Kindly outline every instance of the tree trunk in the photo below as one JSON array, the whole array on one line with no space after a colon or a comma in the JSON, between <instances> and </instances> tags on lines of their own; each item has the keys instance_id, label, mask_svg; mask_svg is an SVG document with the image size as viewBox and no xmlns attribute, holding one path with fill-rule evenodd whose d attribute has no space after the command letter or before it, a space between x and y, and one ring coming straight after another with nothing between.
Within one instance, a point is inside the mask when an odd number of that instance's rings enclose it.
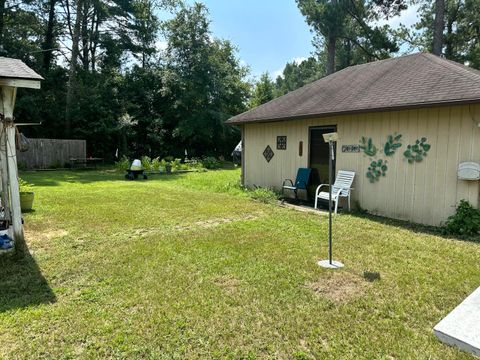
<instances>
[{"instance_id":1,"label":"tree trunk","mask_svg":"<svg viewBox=\"0 0 480 360\"><path fill-rule=\"evenodd\" d=\"M4 44L3 39L4 21L4 17L6 0L0 0L0 46L1 48Z\"/></svg>"},{"instance_id":2,"label":"tree trunk","mask_svg":"<svg viewBox=\"0 0 480 360\"><path fill-rule=\"evenodd\" d=\"M91 34L89 48L90 48L91 70L93 72L95 71L96 55L96 49L98 42L98 33L99 19L97 15L97 11L95 7L92 15L92 19L90 32Z\"/></svg>"},{"instance_id":3,"label":"tree trunk","mask_svg":"<svg viewBox=\"0 0 480 360\"><path fill-rule=\"evenodd\" d=\"M435 0L435 16L433 36L433 46L432 50L433 54L439 56L442 54L443 40L444 21L445 13L445 0Z\"/></svg>"},{"instance_id":4,"label":"tree trunk","mask_svg":"<svg viewBox=\"0 0 480 360\"><path fill-rule=\"evenodd\" d=\"M43 68L45 72L48 72L51 66L53 50L52 49L54 45L54 30L55 14L55 10L56 0L49 0L49 11L47 27L43 49L44 50L43 57Z\"/></svg>"},{"instance_id":5,"label":"tree trunk","mask_svg":"<svg viewBox=\"0 0 480 360\"><path fill-rule=\"evenodd\" d=\"M83 8L83 0L77 0L75 25L74 26L72 40L72 47L70 64L69 71L69 76L67 84L66 106L65 123L65 134L68 138L71 134L71 118L72 104L76 83L76 74L77 62L79 54L79 40L81 27Z\"/></svg>"},{"instance_id":6,"label":"tree trunk","mask_svg":"<svg viewBox=\"0 0 480 360\"><path fill-rule=\"evenodd\" d=\"M335 72L335 65L336 45L336 39L333 35L328 37L327 50L327 68L326 75L329 75Z\"/></svg>"},{"instance_id":7,"label":"tree trunk","mask_svg":"<svg viewBox=\"0 0 480 360\"><path fill-rule=\"evenodd\" d=\"M83 69L86 71L90 70L89 69L89 42L88 19L88 15L89 5L88 1L84 1L83 8L83 12L81 29L82 47L82 54L81 58L83 65Z\"/></svg>"}]
</instances>

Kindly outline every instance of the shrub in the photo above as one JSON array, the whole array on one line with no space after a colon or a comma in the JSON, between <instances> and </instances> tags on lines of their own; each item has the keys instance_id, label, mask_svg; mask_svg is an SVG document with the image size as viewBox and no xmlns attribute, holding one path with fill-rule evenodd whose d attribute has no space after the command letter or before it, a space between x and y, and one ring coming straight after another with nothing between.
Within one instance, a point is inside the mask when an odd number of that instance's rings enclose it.
<instances>
[{"instance_id":1,"label":"shrub","mask_svg":"<svg viewBox=\"0 0 480 360\"><path fill-rule=\"evenodd\" d=\"M174 171L183 170L181 162L181 161L182 160L177 158L170 162L170 163L172 167L172 171Z\"/></svg>"},{"instance_id":2,"label":"shrub","mask_svg":"<svg viewBox=\"0 0 480 360\"><path fill-rule=\"evenodd\" d=\"M155 157L151 162L151 169L155 171L160 171L161 166L161 162L159 157Z\"/></svg>"},{"instance_id":3,"label":"shrub","mask_svg":"<svg viewBox=\"0 0 480 360\"><path fill-rule=\"evenodd\" d=\"M147 156L143 156L141 159L141 162L143 169L148 171L152 169L152 162L151 158Z\"/></svg>"},{"instance_id":4,"label":"shrub","mask_svg":"<svg viewBox=\"0 0 480 360\"><path fill-rule=\"evenodd\" d=\"M188 167L190 169L202 169L203 167L202 161L200 159L196 158L193 158L189 159L185 159L185 163Z\"/></svg>"},{"instance_id":5,"label":"shrub","mask_svg":"<svg viewBox=\"0 0 480 360\"><path fill-rule=\"evenodd\" d=\"M115 163L115 168L119 170L125 170L129 169L130 166L130 162L129 158L124 155L116 162Z\"/></svg>"},{"instance_id":6,"label":"shrub","mask_svg":"<svg viewBox=\"0 0 480 360\"><path fill-rule=\"evenodd\" d=\"M221 162L214 157L204 157L202 160L202 164L204 168L209 169L216 169L221 168Z\"/></svg>"},{"instance_id":7,"label":"shrub","mask_svg":"<svg viewBox=\"0 0 480 360\"><path fill-rule=\"evenodd\" d=\"M469 202L465 200L461 200L458 206L457 206L455 214L451 215L447 220L443 227L442 226L442 231L445 235L470 236L478 235L480 231L480 210L473 207Z\"/></svg>"},{"instance_id":8,"label":"shrub","mask_svg":"<svg viewBox=\"0 0 480 360\"><path fill-rule=\"evenodd\" d=\"M250 191L250 195L252 199L265 203L271 203L275 202L279 198L278 194L274 191L270 189L264 188L257 188L255 189Z\"/></svg>"}]
</instances>

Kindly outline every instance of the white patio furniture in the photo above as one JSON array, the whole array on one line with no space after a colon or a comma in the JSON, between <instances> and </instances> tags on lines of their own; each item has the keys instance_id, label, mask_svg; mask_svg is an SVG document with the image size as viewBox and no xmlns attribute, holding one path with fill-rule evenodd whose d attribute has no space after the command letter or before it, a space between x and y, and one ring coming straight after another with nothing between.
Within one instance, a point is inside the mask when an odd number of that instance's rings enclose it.
<instances>
[{"instance_id":1,"label":"white patio furniture","mask_svg":"<svg viewBox=\"0 0 480 360\"><path fill-rule=\"evenodd\" d=\"M350 195L352 188L352 184L356 173L351 171L339 170L335 182L332 186L332 200L335 204L335 214L337 213L338 205L339 200L341 197L348 198L348 208L350 211ZM329 199L328 184L322 184L317 187L315 195L315 209L317 209L318 199L320 199L328 201ZM321 191L325 186L327 191Z\"/></svg>"}]
</instances>

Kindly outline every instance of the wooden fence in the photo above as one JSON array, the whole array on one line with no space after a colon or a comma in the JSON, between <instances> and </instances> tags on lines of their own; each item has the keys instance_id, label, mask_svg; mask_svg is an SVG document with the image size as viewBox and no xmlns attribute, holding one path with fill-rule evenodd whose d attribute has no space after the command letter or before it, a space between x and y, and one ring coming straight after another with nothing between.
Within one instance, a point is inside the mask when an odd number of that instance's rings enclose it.
<instances>
[{"instance_id":1,"label":"wooden fence","mask_svg":"<svg viewBox=\"0 0 480 360\"><path fill-rule=\"evenodd\" d=\"M86 158L86 140L80 140L46 139L30 139L30 146L28 151L24 152L17 152L17 161L19 169L43 169L64 167L70 164L70 158Z\"/></svg>"}]
</instances>

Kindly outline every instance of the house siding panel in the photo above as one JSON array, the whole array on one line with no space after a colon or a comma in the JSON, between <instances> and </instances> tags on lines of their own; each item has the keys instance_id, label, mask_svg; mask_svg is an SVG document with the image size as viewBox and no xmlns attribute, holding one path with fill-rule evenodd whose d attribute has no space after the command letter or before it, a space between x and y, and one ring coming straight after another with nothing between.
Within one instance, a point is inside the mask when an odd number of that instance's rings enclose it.
<instances>
[{"instance_id":1,"label":"house siding panel","mask_svg":"<svg viewBox=\"0 0 480 360\"><path fill-rule=\"evenodd\" d=\"M459 162L472 161L480 162L480 129L477 125L480 121L480 105L454 106L338 116L315 119L294 120L265 123L244 124L245 158L245 185L280 188L283 180L287 178L294 179L298 168L308 166L309 156L309 127L318 126L336 125L339 136L337 155L337 169L352 170L357 173L354 183L353 200L359 202L360 206L376 214L424 224L438 225L454 212L455 205L463 198L478 207L479 195L479 182L457 180L457 169ZM368 181L365 174L371 159L362 153L341 153L341 145L358 144L361 136L371 137L378 149L377 158L388 159L388 170L386 175L373 185ZM412 144L421 137L427 137L431 149L422 162L409 165L403 155L408 144ZM386 157L383 152L383 147L388 135L396 132L402 134L402 146L393 157ZM287 135L287 150L276 150L276 136ZM275 155L268 164L262 154L268 144L273 150ZM303 141L303 156L298 156L299 141Z\"/></svg>"}]
</instances>

